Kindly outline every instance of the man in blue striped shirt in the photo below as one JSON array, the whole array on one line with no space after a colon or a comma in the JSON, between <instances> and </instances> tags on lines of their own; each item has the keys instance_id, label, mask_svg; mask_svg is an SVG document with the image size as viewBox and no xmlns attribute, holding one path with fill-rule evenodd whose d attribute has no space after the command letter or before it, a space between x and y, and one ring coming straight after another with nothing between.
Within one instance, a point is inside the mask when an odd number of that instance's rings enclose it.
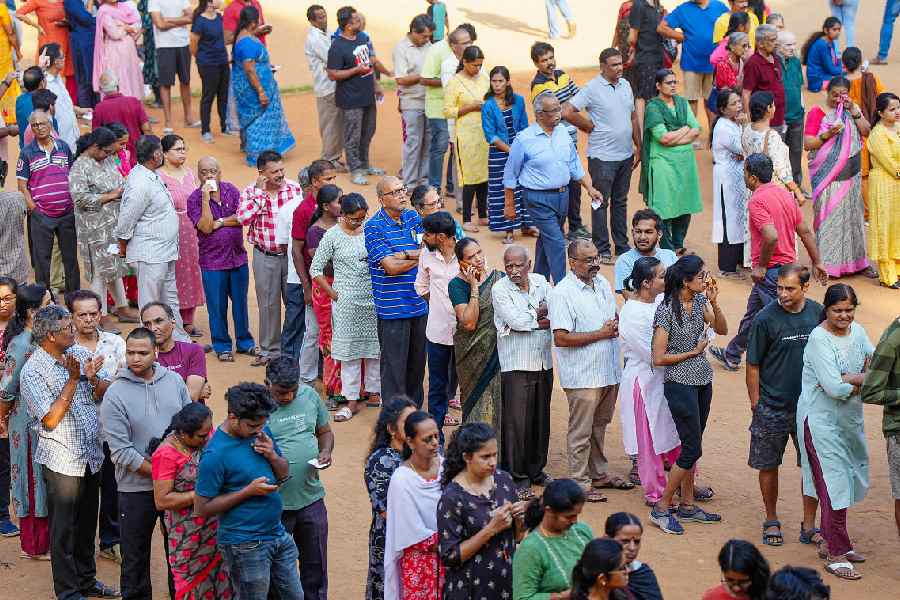
<instances>
[{"instance_id":1,"label":"man in blue striped shirt","mask_svg":"<svg viewBox=\"0 0 900 600\"><path fill-rule=\"evenodd\" d=\"M365 225L364 232L378 324L378 334L381 347L381 364L382 397L389 399L400 393L409 396L421 407L423 402L423 385L426 351L427 302L416 293L414 288L420 252L419 235L424 233L419 215L410 205L406 188L398 177L388 176L379 181L376 189L382 208Z\"/></svg>"}]
</instances>

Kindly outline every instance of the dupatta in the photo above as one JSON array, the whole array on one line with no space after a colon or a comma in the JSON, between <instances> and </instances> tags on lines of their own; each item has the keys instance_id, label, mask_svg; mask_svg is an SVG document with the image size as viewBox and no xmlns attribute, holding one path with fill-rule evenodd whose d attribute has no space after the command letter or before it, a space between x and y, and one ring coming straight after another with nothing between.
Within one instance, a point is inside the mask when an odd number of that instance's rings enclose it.
<instances>
[{"instance_id":1,"label":"dupatta","mask_svg":"<svg viewBox=\"0 0 900 600\"><path fill-rule=\"evenodd\" d=\"M99 89L99 79L103 72L106 61L105 44L103 40L104 27L108 22L116 20L129 25L141 24L141 17L132 1L119 1L115 6L103 3L98 10L96 17L96 28L97 34L94 41L93 68L93 89Z\"/></svg>"},{"instance_id":2,"label":"dupatta","mask_svg":"<svg viewBox=\"0 0 900 600\"><path fill-rule=\"evenodd\" d=\"M640 193L646 197L649 184L649 171L650 145L652 141L652 129L660 124L665 124L667 131L673 131L688 125L688 114L690 107L687 101L678 95L673 97L675 111L670 110L667 104L657 96L650 100L646 105L644 119L643 137L641 149L641 172L639 189Z\"/></svg>"},{"instance_id":3,"label":"dupatta","mask_svg":"<svg viewBox=\"0 0 900 600\"><path fill-rule=\"evenodd\" d=\"M859 132L850 116L844 109L842 104L823 116L816 134L820 135L836 123L841 122L844 126L841 132L827 140L813 153L809 157L809 167L813 198L817 199L831 185L840 181L845 182L834 195L831 201L814 215L816 228L848 193L854 176L860 173L861 167L860 153L862 146Z\"/></svg>"}]
</instances>

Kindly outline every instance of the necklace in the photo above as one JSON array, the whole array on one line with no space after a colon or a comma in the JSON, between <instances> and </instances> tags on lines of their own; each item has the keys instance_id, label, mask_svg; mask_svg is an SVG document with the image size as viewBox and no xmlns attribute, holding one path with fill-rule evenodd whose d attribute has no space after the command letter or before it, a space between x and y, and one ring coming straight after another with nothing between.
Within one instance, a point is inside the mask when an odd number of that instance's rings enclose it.
<instances>
[{"instance_id":1,"label":"necklace","mask_svg":"<svg viewBox=\"0 0 900 600\"><path fill-rule=\"evenodd\" d=\"M177 434L173 433L171 436L172 444L177 450L183 454L190 455L191 453L190 449L186 446Z\"/></svg>"},{"instance_id":2,"label":"necklace","mask_svg":"<svg viewBox=\"0 0 900 600\"><path fill-rule=\"evenodd\" d=\"M428 468L424 471L420 470L410 458L407 462L413 469L418 475L424 479L434 479L431 477L429 477L433 468L434 459L430 460Z\"/></svg>"}]
</instances>

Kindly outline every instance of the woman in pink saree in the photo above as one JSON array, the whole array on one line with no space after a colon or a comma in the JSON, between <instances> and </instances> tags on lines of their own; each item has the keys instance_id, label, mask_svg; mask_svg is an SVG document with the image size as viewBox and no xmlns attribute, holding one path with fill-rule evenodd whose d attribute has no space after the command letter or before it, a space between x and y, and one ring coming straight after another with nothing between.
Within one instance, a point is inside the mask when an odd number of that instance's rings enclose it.
<instances>
[{"instance_id":1,"label":"woman in pink saree","mask_svg":"<svg viewBox=\"0 0 900 600\"><path fill-rule=\"evenodd\" d=\"M821 257L829 277L839 277L863 271L868 277L878 277L867 261L864 209L861 192L861 161L862 137L869 135L870 126L859 108L848 96L850 82L839 75L830 81L826 98L826 109L815 106L808 113L805 129L805 147L809 152L809 167L813 190L814 227Z\"/></svg>"},{"instance_id":2,"label":"woman in pink saree","mask_svg":"<svg viewBox=\"0 0 900 600\"><path fill-rule=\"evenodd\" d=\"M137 52L137 47L142 37L141 17L132 1L103 0L96 17L96 29L93 70L93 89L99 93L99 80L101 75L107 71L115 75L118 81L120 93L140 99L144 98L144 84L140 61Z\"/></svg>"}]
</instances>

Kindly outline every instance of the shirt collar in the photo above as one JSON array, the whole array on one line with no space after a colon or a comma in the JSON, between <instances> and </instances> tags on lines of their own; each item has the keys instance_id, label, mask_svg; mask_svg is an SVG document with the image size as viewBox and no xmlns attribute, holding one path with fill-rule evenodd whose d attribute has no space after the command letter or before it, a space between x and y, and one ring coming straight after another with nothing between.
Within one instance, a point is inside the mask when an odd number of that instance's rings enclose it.
<instances>
[{"instance_id":1,"label":"shirt collar","mask_svg":"<svg viewBox=\"0 0 900 600\"><path fill-rule=\"evenodd\" d=\"M614 84L612 83L608 80L601 74L597 76L600 79L607 85L613 89L618 89L622 81L622 77L620 77L618 81Z\"/></svg>"}]
</instances>

